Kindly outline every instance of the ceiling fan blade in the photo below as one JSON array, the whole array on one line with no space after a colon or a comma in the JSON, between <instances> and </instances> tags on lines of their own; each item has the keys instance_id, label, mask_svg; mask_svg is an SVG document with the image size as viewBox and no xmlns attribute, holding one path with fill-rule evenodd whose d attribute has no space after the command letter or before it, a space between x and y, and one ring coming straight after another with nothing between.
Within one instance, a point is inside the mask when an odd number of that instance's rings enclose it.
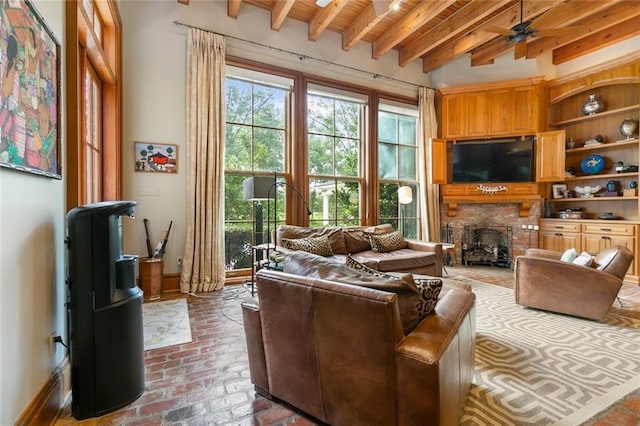
<instances>
[{"instance_id":1,"label":"ceiling fan blade","mask_svg":"<svg viewBox=\"0 0 640 426\"><path fill-rule=\"evenodd\" d=\"M519 59L525 56L526 54L526 43L527 42L523 41L515 44L514 60L515 59Z\"/></svg>"},{"instance_id":2,"label":"ceiling fan blade","mask_svg":"<svg viewBox=\"0 0 640 426\"><path fill-rule=\"evenodd\" d=\"M505 35L510 35L512 31L510 29L502 28L494 26L490 26L486 28L484 28L484 31L500 34Z\"/></svg>"},{"instance_id":3,"label":"ceiling fan blade","mask_svg":"<svg viewBox=\"0 0 640 426\"><path fill-rule=\"evenodd\" d=\"M557 36L569 34L576 31L582 29L579 27L563 27L565 28L544 29L538 30L534 30L537 37L542 37Z\"/></svg>"}]
</instances>

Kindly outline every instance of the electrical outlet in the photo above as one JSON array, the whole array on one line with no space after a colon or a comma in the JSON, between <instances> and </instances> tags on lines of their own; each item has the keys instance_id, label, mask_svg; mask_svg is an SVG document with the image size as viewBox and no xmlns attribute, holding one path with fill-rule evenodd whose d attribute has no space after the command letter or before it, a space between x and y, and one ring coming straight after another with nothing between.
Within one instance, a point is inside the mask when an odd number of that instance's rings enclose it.
<instances>
[{"instance_id":1,"label":"electrical outlet","mask_svg":"<svg viewBox=\"0 0 640 426\"><path fill-rule=\"evenodd\" d=\"M57 334L54 330L49 337L49 357L53 357L55 355L56 349L56 343L54 340L57 335Z\"/></svg>"},{"instance_id":2,"label":"electrical outlet","mask_svg":"<svg viewBox=\"0 0 640 426\"><path fill-rule=\"evenodd\" d=\"M183 263L183 257L177 257L177 264L178 270L181 270Z\"/></svg>"}]
</instances>

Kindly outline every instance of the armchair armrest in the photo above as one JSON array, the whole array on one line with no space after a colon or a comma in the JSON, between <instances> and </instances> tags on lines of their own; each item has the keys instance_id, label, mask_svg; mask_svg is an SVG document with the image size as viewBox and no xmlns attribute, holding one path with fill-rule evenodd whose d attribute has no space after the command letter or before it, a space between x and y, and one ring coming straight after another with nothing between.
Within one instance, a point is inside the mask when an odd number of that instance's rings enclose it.
<instances>
[{"instance_id":1,"label":"armchair armrest","mask_svg":"<svg viewBox=\"0 0 640 426\"><path fill-rule=\"evenodd\" d=\"M515 271L514 293L516 303L526 306L597 320L603 320L614 301L622 284L622 280L614 275L597 269L556 260L547 259L539 257L520 256L516 258Z\"/></svg>"},{"instance_id":2,"label":"armchair armrest","mask_svg":"<svg viewBox=\"0 0 640 426\"><path fill-rule=\"evenodd\" d=\"M530 248L525 251L525 255L527 256L540 257L555 260L560 260L562 256L562 253L550 250L544 249L534 248Z\"/></svg>"}]
</instances>

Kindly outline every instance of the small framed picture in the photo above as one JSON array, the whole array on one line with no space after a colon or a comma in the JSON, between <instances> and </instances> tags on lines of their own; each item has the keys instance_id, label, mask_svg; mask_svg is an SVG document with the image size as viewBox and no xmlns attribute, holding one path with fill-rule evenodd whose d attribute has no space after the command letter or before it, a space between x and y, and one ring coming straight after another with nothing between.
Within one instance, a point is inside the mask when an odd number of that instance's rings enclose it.
<instances>
[{"instance_id":1,"label":"small framed picture","mask_svg":"<svg viewBox=\"0 0 640 426\"><path fill-rule=\"evenodd\" d=\"M134 142L134 150L135 172L168 173L178 173L178 149L177 145L167 144L162 144L150 142Z\"/></svg>"},{"instance_id":2,"label":"small framed picture","mask_svg":"<svg viewBox=\"0 0 640 426\"><path fill-rule=\"evenodd\" d=\"M567 189L567 185L565 184L553 184L552 187L552 198L556 199L561 198L565 198L565 196Z\"/></svg>"}]
</instances>

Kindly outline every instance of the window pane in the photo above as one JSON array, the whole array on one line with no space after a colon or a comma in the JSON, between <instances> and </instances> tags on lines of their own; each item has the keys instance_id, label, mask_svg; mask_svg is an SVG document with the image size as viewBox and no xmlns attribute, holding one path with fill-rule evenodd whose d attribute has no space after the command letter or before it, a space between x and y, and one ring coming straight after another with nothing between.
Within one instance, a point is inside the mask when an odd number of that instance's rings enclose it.
<instances>
[{"instance_id":1,"label":"window pane","mask_svg":"<svg viewBox=\"0 0 640 426\"><path fill-rule=\"evenodd\" d=\"M254 139L255 148L254 149L254 170L267 171L279 170L284 170L284 151L285 153L284 139L285 135L283 130L276 130L259 128L255 128Z\"/></svg>"},{"instance_id":2,"label":"window pane","mask_svg":"<svg viewBox=\"0 0 640 426\"><path fill-rule=\"evenodd\" d=\"M416 180L416 150L417 149L403 146L399 146L399 153L400 157L399 162L399 178L409 180Z\"/></svg>"},{"instance_id":3,"label":"window pane","mask_svg":"<svg viewBox=\"0 0 640 426\"><path fill-rule=\"evenodd\" d=\"M251 83L235 79L227 78L225 82L226 121L232 123L236 123L251 124L253 115L251 91Z\"/></svg>"},{"instance_id":4,"label":"window pane","mask_svg":"<svg viewBox=\"0 0 640 426\"><path fill-rule=\"evenodd\" d=\"M334 107L332 99L312 95L308 95L308 132L332 135L334 134Z\"/></svg>"},{"instance_id":5,"label":"window pane","mask_svg":"<svg viewBox=\"0 0 640 426\"><path fill-rule=\"evenodd\" d=\"M336 216L337 220L336 225L344 226L358 224L360 215L359 208L359 183L351 181L343 182L337 182L337 196L336 200L337 206Z\"/></svg>"},{"instance_id":6,"label":"window pane","mask_svg":"<svg viewBox=\"0 0 640 426\"><path fill-rule=\"evenodd\" d=\"M380 112L378 120L378 140L386 142L395 142L398 140L396 132L397 115L384 112Z\"/></svg>"},{"instance_id":7,"label":"window pane","mask_svg":"<svg viewBox=\"0 0 640 426\"><path fill-rule=\"evenodd\" d=\"M254 88L254 111L253 115L254 125L268 127L281 128L285 128L285 99L283 90L269 87L256 85Z\"/></svg>"},{"instance_id":8,"label":"window pane","mask_svg":"<svg viewBox=\"0 0 640 426\"><path fill-rule=\"evenodd\" d=\"M393 179L397 178L397 146L388 144L378 144L378 151L379 177L385 179Z\"/></svg>"},{"instance_id":9,"label":"window pane","mask_svg":"<svg viewBox=\"0 0 640 426\"><path fill-rule=\"evenodd\" d=\"M308 163L309 173L315 175L333 175L334 170L333 145L333 137L314 135L309 134L308 151Z\"/></svg>"},{"instance_id":10,"label":"window pane","mask_svg":"<svg viewBox=\"0 0 640 426\"><path fill-rule=\"evenodd\" d=\"M336 168L335 175L340 176L358 176L358 151L359 141L350 139L339 139L336 148Z\"/></svg>"},{"instance_id":11,"label":"window pane","mask_svg":"<svg viewBox=\"0 0 640 426\"><path fill-rule=\"evenodd\" d=\"M340 101L335 101L335 123L336 129L335 134L338 136L342 136L352 138L359 138L360 128L360 108L358 104L352 102Z\"/></svg>"},{"instance_id":12,"label":"window pane","mask_svg":"<svg viewBox=\"0 0 640 426\"><path fill-rule=\"evenodd\" d=\"M247 126L227 124L226 126L225 145L225 169L230 170L251 170L251 128Z\"/></svg>"},{"instance_id":13,"label":"window pane","mask_svg":"<svg viewBox=\"0 0 640 426\"><path fill-rule=\"evenodd\" d=\"M406 145L416 145L416 138L417 120L415 117L403 116L399 116L399 136L398 143Z\"/></svg>"},{"instance_id":14,"label":"window pane","mask_svg":"<svg viewBox=\"0 0 640 426\"><path fill-rule=\"evenodd\" d=\"M382 183L379 187L379 194L380 216L382 218L396 218L398 214L398 184L393 183L393 184Z\"/></svg>"}]
</instances>

